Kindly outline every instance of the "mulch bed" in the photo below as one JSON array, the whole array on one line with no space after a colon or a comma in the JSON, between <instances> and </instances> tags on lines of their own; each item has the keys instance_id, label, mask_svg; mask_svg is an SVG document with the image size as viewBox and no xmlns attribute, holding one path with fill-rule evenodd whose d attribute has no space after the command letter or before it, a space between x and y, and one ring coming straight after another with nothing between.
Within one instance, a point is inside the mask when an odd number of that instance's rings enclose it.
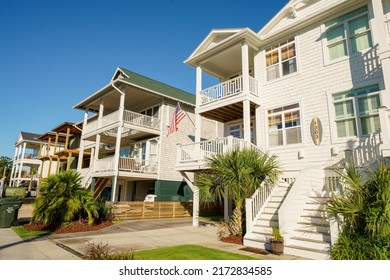
<instances>
[{"instance_id":1,"label":"mulch bed","mask_svg":"<svg viewBox=\"0 0 390 280\"><path fill-rule=\"evenodd\" d=\"M110 226L114 223L108 220L93 225L88 225L87 223L83 223L79 221L69 224L62 226L56 226L50 225L34 222L30 224L26 224L22 226L27 230L36 231L51 231L57 234L72 233L80 232L93 231L99 230L106 227Z\"/></svg>"},{"instance_id":2,"label":"mulch bed","mask_svg":"<svg viewBox=\"0 0 390 280\"><path fill-rule=\"evenodd\" d=\"M240 235L229 235L231 236L223 237L220 239L222 242L237 244L240 245L243 245L243 237Z\"/></svg>"}]
</instances>

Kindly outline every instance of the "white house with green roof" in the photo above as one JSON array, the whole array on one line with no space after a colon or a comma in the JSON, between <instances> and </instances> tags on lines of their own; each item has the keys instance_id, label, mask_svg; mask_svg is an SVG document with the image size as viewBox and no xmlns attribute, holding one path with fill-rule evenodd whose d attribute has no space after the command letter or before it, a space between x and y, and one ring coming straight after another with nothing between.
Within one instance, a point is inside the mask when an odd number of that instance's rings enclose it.
<instances>
[{"instance_id":1,"label":"white house with green roof","mask_svg":"<svg viewBox=\"0 0 390 280\"><path fill-rule=\"evenodd\" d=\"M262 248L267 248L272 226L279 226L285 238L285 252L311 258L326 259L331 245L338 238L335 228L327 218L324 208L329 193L338 190L337 177L331 170L331 166L339 163L342 158L351 158L357 167L363 169L375 167L376 160L390 156L390 32L390 0L290 0L258 33L247 28L214 29L209 34L184 62L196 69L196 102L195 115L196 133L194 143L179 145L176 168L185 177L206 170L205 157L236 147L252 146L279 156L283 173L280 184L270 187L268 193L258 191L247 201L245 245ZM220 138L203 140L202 130L205 118L219 122L222 128ZM202 82L204 74L216 78L216 85L204 88Z\"/></svg>"},{"instance_id":2,"label":"white house with green roof","mask_svg":"<svg viewBox=\"0 0 390 280\"><path fill-rule=\"evenodd\" d=\"M84 111L84 118L80 146L80 154L78 164L78 169L84 177L83 183L85 188L91 188L97 198L103 196L114 202L121 201L144 201L147 194L154 194L156 201L188 201L193 199L192 191L184 180L179 171L175 170L177 144L192 143L195 137L194 119L195 95L122 68L117 68L108 84L73 107ZM167 136L168 128L178 102L187 115L179 124L179 130ZM205 120L207 124L203 127L203 134L215 137L215 122ZM82 154L92 154L87 158L83 158Z\"/></svg>"}]
</instances>

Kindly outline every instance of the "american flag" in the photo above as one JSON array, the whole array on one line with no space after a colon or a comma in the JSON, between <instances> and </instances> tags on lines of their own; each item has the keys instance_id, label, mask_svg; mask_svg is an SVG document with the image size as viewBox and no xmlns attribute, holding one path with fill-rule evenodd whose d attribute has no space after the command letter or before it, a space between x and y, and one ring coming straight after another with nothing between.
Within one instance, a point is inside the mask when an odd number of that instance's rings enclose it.
<instances>
[{"instance_id":1,"label":"american flag","mask_svg":"<svg viewBox=\"0 0 390 280\"><path fill-rule=\"evenodd\" d=\"M174 132L178 130L178 125L181 120L186 116L185 112L182 110L178 102L174 113L172 117L169 129L167 135L167 137Z\"/></svg>"}]
</instances>

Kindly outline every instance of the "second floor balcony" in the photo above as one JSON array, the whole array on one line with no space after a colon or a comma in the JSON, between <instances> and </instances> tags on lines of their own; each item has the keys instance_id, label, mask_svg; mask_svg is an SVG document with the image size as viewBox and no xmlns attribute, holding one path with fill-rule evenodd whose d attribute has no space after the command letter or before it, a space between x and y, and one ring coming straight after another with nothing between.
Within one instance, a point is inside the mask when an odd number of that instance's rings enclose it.
<instances>
[{"instance_id":1,"label":"second floor balcony","mask_svg":"<svg viewBox=\"0 0 390 280\"><path fill-rule=\"evenodd\" d=\"M118 162L116 156L110 156L105 158L97 160L94 167L93 172L97 173L104 172L109 172L117 170L130 173L149 174L157 174L158 170L158 162L149 160L144 160L132 157L126 157L120 156Z\"/></svg>"},{"instance_id":2,"label":"second floor balcony","mask_svg":"<svg viewBox=\"0 0 390 280\"><path fill-rule=\"evenodd\" d=\"M161 122L160 118L150 116L127 110L124 110L123 117L122 121L123 121L124 126L133 130L134 131L143 131L156 134L159 134L161 127ZM93 133L101 129L110 129L121 121L120 118L120 111L118 110L104 116L100 119L98 119L88 122L87 124L83 129L83 134L85 135Z\"/></svg>"},{"instance_id":3,"label":"second floor balcony","mask_svg":"<svg viewBox=\"0 0 390 280\"><path fill-rule=\"evenodd\" d=\"M242 75L223 82L211 87L205 89L200 92L200 106L207 105L219 101L225 100L244 94L244 86L243 77ZM255 97L259 97L258 86L258 82L254 77L249 77L249 94Z\"/></svg>"}]
</instances>

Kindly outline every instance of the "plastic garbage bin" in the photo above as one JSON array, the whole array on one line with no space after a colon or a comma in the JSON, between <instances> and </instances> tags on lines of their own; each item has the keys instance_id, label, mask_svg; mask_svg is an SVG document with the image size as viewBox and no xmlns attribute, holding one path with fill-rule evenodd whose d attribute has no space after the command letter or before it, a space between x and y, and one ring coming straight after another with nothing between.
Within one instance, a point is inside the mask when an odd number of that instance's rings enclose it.
<instances>
[{"instance_id":1,"label":"plastic garbage bin","mask_svg":"<svg viewBox=\"0 0 390 280\"><path fill-rule=\"evenodd\" d=\"M22 202L20 201L16 198L2 198L4 199L0 199L0 228L7 228L18 224L18 210L20 209Z\"/></svg>"}]
</instances>

